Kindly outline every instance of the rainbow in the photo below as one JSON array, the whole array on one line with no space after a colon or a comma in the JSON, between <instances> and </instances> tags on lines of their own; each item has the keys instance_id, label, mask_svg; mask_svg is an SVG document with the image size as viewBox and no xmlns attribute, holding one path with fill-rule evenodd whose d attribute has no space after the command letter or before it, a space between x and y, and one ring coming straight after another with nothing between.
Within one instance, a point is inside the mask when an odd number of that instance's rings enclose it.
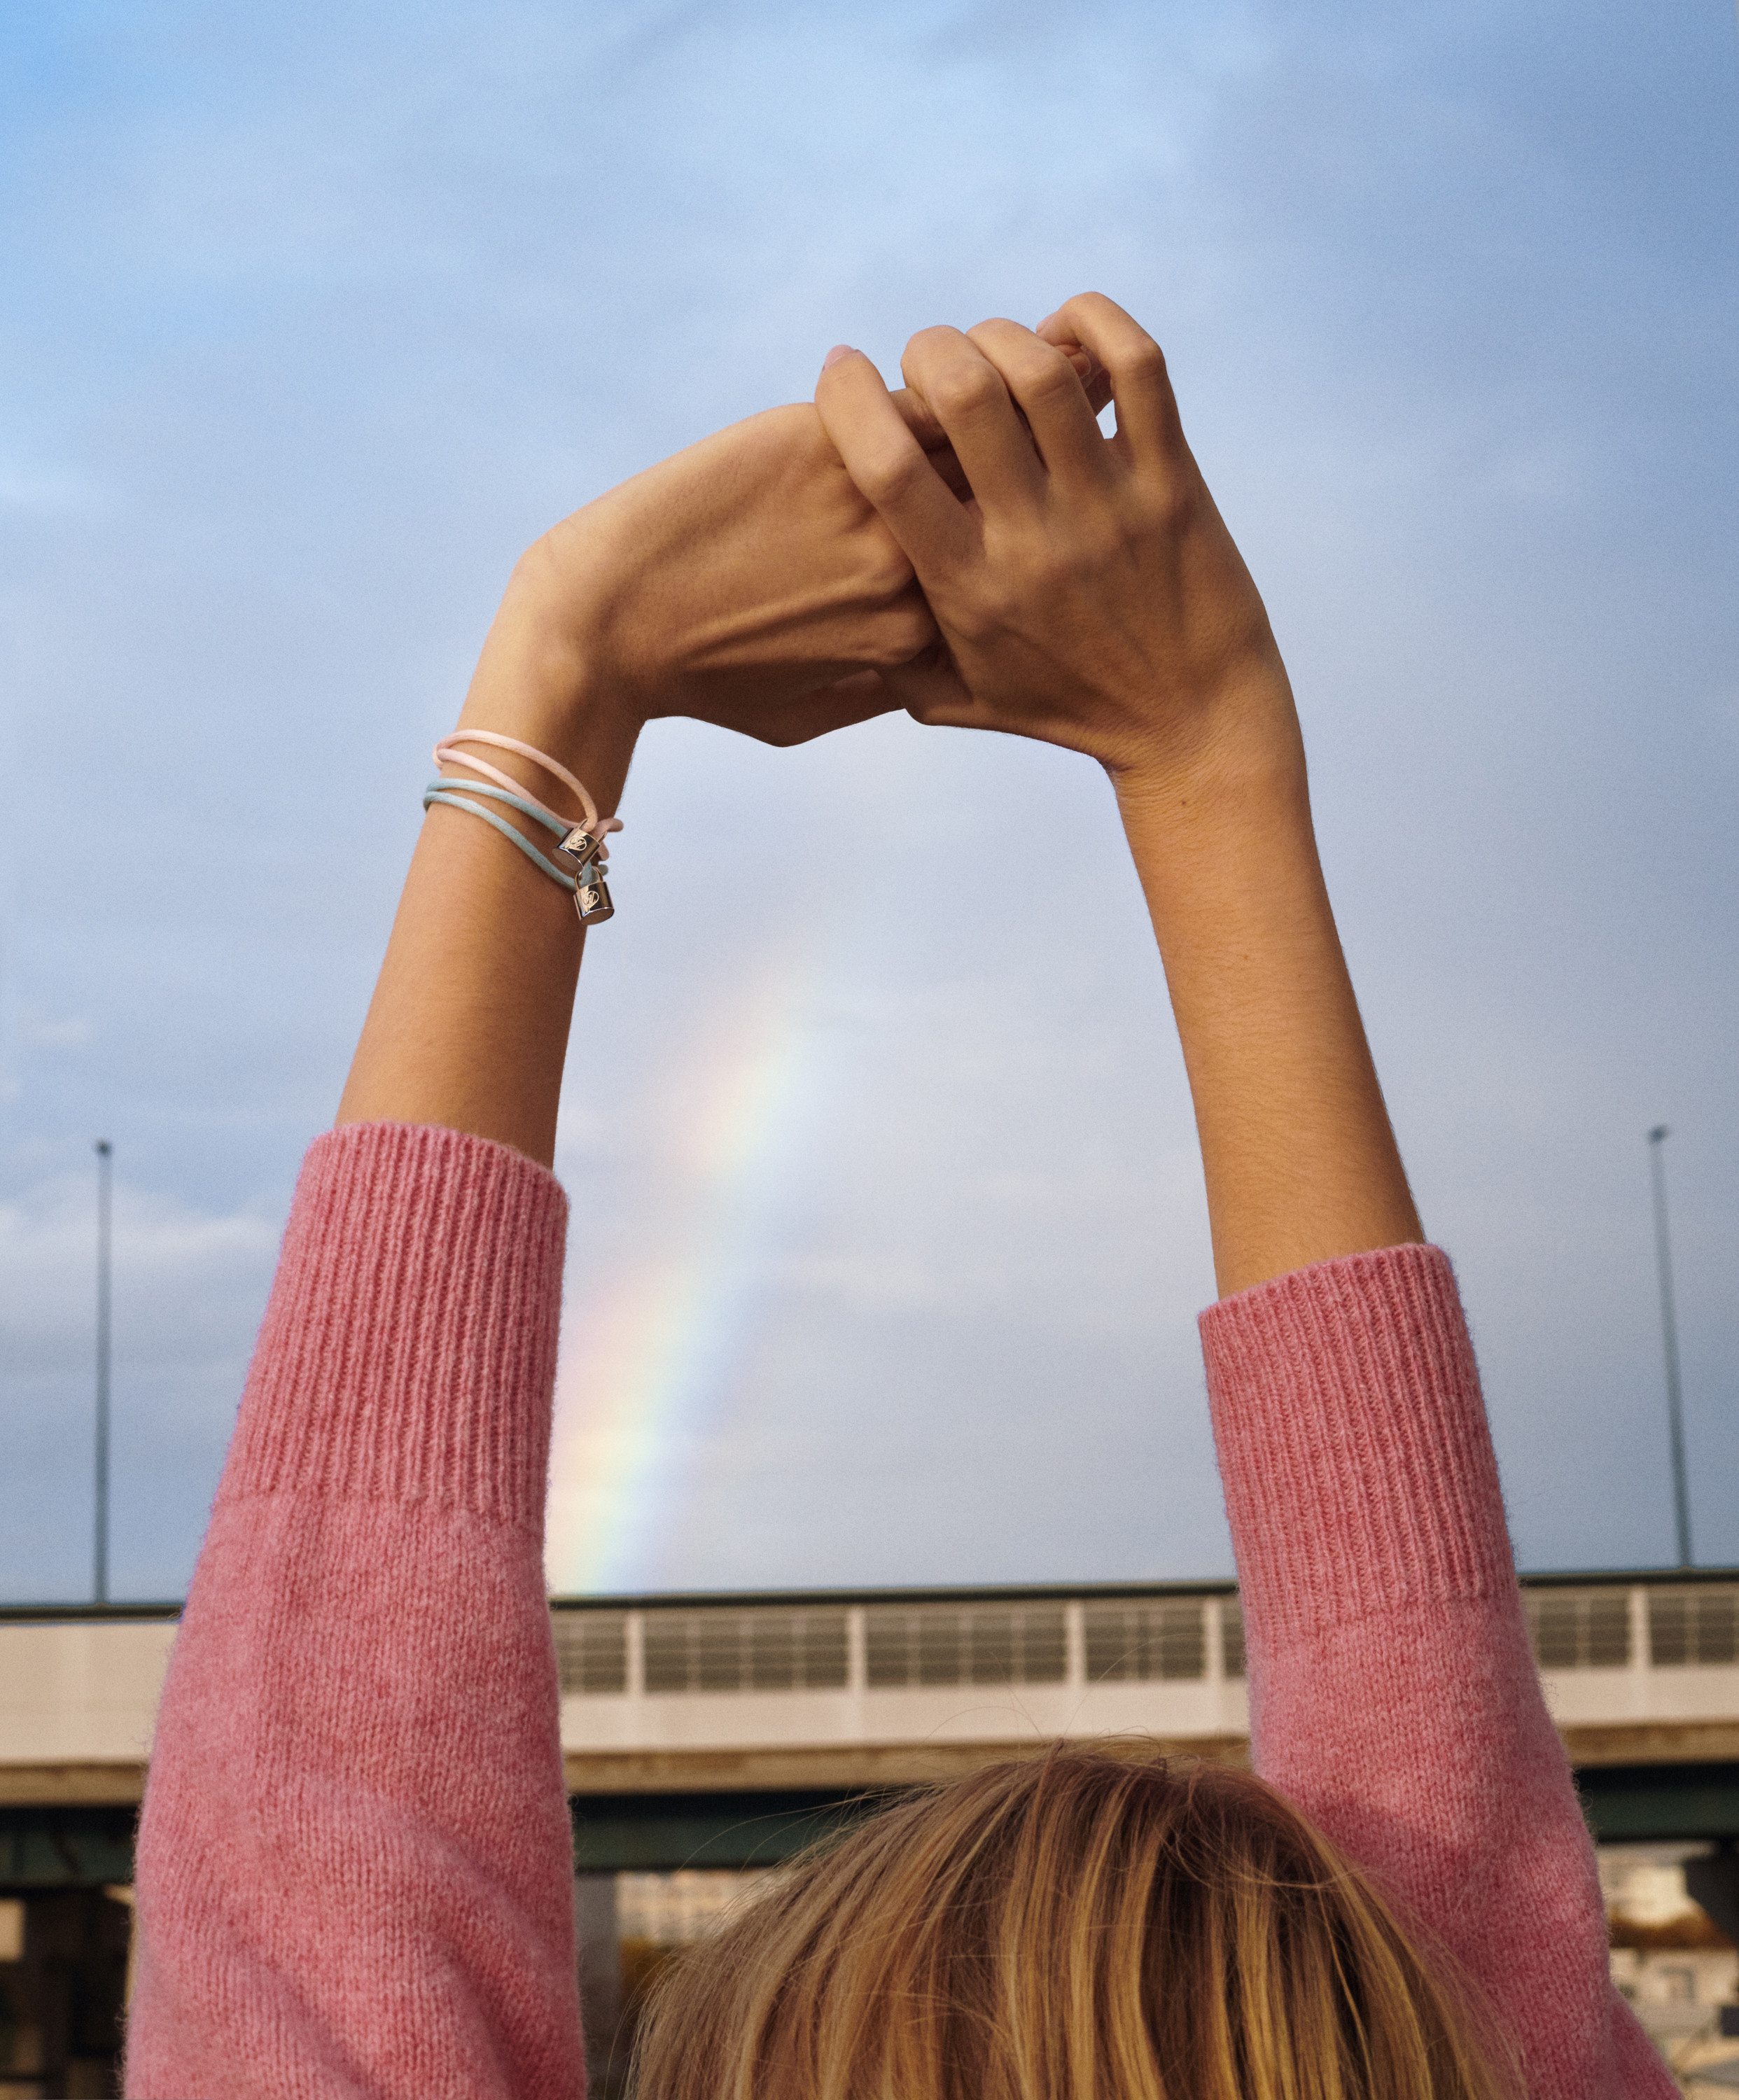
<instances>
[{"instance_id":1,"label":"rainbow","mask_svg":"<svg viewBox=\"0 0 1739 2100\"><path fill-rule=\"evenodd\" d=\"M599 1263L586 1229L584 1195L575 1185L569 1287L557 1388L546 1573L551 1591L564 1595L653 1587L676 1475L726 1402L757 1314L767 1252L776 1235L783 1194L799 1162L818 1102L821 1065L811 1013L815 974L801 951L768 957L722 1012L712 1007L667 1088L675 1111L655 1209L672 1219L654 1251Z\"/></svg>"}]
</instances>

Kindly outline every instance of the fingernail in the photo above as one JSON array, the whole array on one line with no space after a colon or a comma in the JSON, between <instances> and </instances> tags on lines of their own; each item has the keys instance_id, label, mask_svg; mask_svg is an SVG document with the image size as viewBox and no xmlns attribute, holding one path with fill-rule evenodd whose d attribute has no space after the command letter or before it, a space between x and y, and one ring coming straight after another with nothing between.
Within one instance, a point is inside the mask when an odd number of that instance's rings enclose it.
<instances>
[{"instance_id":1,"label":"fingernail","mask_svg":"<svg viewBox=\"0 0 1739 2100\"><path fill-rule=\"evenodd\" d=\"M823 371L830 368L842 358L856 354L853 346L844 344L837 344L828 351L824 359L823 367Z\"/></svg>"}]
</instances>

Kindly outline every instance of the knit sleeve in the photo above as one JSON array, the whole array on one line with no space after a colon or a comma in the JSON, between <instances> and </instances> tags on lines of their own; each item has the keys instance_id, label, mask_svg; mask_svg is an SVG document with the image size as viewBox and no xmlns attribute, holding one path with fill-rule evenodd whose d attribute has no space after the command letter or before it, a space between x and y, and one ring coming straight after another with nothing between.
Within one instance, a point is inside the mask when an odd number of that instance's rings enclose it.
<instances>
[{"instance_id":1,"label":"knit sleeve","mask_svg":"<svg viewBox=\"0 0 1739 2100\"><path fill-rule=\"evenodd\" d=\"M1410 1917L1468 1970L1521 2048L1530 2100L1605 2100L1677 2090L1610 1982L1604 1907L1565 1754L1546 1708L1528 1641L1476 1369L1450 1264L1437 1248L1410 1246L1322 1264L1258 1286L1211 1308L1201 1321L1211 1404L1244 1604L1256 1767L1370 1873Z\"/></svg>"},{"instance_id":2,"label":"knit sleeve","mask_svg":"<svg viewBox=\"0 0 1739 2100\"><path fill-rule=\"evenodd\" d=\"M128 2040L126 2092L143 2100L227 2100L232 2095L525 2100L583 2092L567 1824L541 1547L566 1211L549 1173L505 1148L441 1129L377 1124L344 1127L319 1140L306 1160L232 1445L170 1663L142 1819L136 1868L141 1951Z\"/></svg>"}]
</instances>

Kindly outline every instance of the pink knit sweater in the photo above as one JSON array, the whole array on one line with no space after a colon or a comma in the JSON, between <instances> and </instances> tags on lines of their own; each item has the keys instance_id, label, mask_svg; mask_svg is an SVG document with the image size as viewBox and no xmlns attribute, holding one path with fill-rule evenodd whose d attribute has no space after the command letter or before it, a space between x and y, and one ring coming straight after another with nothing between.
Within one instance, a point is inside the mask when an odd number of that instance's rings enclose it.
<instances>
[{"instance_id":1,"label":"pink knit sweater","mask_svg":"<svg viewBox=\"0 0 1739 2100\"><path fill-rule=\"evenodd\" d=\"M125 2089L142 2100L578 2096L583 2090L569 1844L541 1546L566 1208L554 1177L506 1149L439 1129L377 1124L329 1133L311 1149L162 1702L138 1853L141 1945ZM1471 1968L1520 2037L1533 2094L1565 2100L1674 2093L1673 2084L1610 1984L1595 1862L1529 1653L1474 1363L1448 1261L1436 1250L1408 1247L1305 1269L1213 1307L1202 1321L1213 1412L1247 1614L1256 1763Z\"/></svg>"}]
</instances>

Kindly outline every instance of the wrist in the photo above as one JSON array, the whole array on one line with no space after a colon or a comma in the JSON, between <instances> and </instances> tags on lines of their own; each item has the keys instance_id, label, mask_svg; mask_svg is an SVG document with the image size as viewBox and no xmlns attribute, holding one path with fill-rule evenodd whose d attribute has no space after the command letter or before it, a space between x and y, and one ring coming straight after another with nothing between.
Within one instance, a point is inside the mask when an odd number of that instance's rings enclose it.
<instances>
[{"instance_id":1,"label":"wrist","mask_svg":"<svg viewBox=\"0 0 1739 2100\"><path fill-rule=\"evenodd\" d=\"M1303 742L1291 683L1272 644L1225 664L1210 684L1161 691L1159 699L1128 712L1150 717L1145 731L1130 736L1127 749L1105 762L1125 813L1181 805L1230 813L1265 802L1290 801L1303 791L1305 773Z\"/></svg>"},{"instance_id":2,"label":"wrist","mask_svg":"<svg viewBox=\"0 0 1739 2100\"><path fill-rule=\"evenodd\" d=\"M552 579L535 549L517 567L483 646L457 726L512 735L557 759L580 778L603 814L614 812L643 719L611 662L600 629L572 598L551 588Z\"/></svg>"},{"instance_id":3,"label":"wrist","mask_svg":"<svg viewBox=\"0 0 1739 2100\"><path fill-rule=\"evenodd\" d=\"M1230 869L1291 868L1302 850L1315 857L1307 771L1295 724L1291 735L1211 748L1189 763L1132 764L1110 774L1127 837L1145 880L1150 872L1172 888L1198 878L1218 888Z\"/></svg>"},{"instance_id":4,"label":"wrist","mask_svg":"<svg viewBox=\"0 0 1739 2100\"><path fill-rule=\"evenodd\" d=\"M1117 785L1125 833L1175 999L1188 1008L1203 989L1237 977L1251 990L1261 984L1273 988L1317 966L1327 948L1338 948L1317 849L1304 766L1276 754L1273 763L1223 768L1204 774L1126 776Z\"/></svg>"}]
</instances>

